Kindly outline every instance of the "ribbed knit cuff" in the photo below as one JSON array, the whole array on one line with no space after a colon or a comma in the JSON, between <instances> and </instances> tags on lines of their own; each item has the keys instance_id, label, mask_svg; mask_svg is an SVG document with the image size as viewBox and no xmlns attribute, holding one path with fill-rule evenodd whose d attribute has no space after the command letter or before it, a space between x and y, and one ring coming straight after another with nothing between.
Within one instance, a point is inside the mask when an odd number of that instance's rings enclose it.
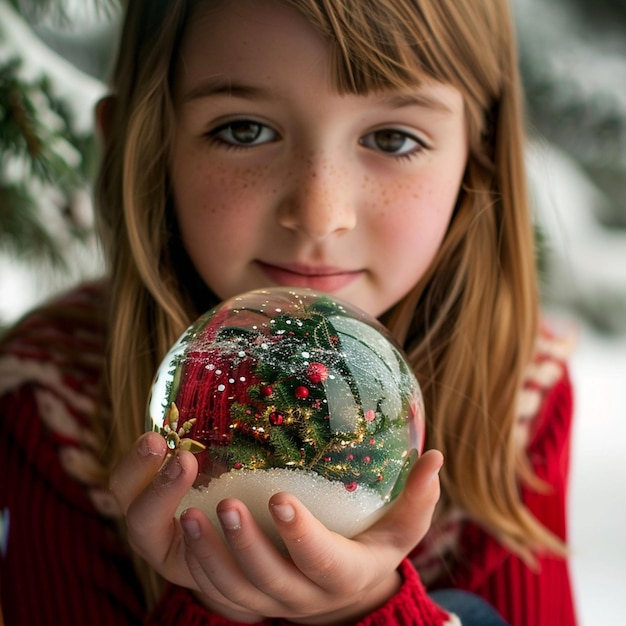
<instances>
[{"instance_id":1,"label":"ribbed knit cuff","mask_svg":"<svg viewBox=\"0 0 626 626\"><path fill-rule=\"evenodd\" d=\"M390 598L387 603L357 623L357 626L442 626L448 623L450 616L446 611L434 603L427 594L416 571L407 559L401 563L399 570L403 578L403 583L397 594Z\"/></svg>"}]
</instances>

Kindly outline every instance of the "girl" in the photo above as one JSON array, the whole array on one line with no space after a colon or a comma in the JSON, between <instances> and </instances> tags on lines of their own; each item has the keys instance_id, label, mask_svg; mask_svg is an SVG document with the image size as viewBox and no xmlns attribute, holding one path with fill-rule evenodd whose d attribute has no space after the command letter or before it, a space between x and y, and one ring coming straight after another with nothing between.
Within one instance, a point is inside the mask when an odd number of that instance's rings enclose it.
<instances>
[{"instance_id":1,"label":"girl","mask_svg":"<svg viewBox=\"0 0 626 626\"><path fill-rule=\"evenodd\" d=\"M561 344L539 325L532 227L525 191L520 83L508 9L504 0L134 0L128 4L111 96L100 104L97 115L107 144L96 197L109 271L101 283L83 286L26 318L5 337L1 367L3 488L2 603L8 624L207 624L264 623L433 625L459 623L503 623L475 597L480 595L512 625L575 624L565 551L565 500L571 395ZM197 473L194 456L184 451L165 464L166 444L157 433L143 434L145 405L154 371L170 346L196 316L217 302L245 290L273 285L307 286L332 293L379 317L406 349L425 394L429 450L416 465L402 494L377 524L351 541L328 532L290 494L275 494L268 505L291 559L278 555L241 502L228 498L217 507L226 542L198 510L188 510L177 523L172 514Z\"/></svg>"}]
</instances>

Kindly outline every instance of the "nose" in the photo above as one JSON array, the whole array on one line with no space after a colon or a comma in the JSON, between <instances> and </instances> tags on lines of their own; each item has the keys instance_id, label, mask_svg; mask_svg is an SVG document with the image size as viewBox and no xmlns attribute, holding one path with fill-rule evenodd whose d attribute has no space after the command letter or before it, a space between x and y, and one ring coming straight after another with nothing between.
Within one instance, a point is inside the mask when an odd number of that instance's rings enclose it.
<instances>
[{"instance_id":1,"label":"nose","mask_svg":"<svg viewBox=\"0 0 626 626\"><path fill-rule=\"evenodd\" d=\"M311 157L304 160L286 175L288 179L278 212L278 220L281 226L300 233L311 239L319 241L334 235L352 230L356 226L357 220L358 188L346 165L337 163L329 159Z\"/></svg>"}]
</instances>

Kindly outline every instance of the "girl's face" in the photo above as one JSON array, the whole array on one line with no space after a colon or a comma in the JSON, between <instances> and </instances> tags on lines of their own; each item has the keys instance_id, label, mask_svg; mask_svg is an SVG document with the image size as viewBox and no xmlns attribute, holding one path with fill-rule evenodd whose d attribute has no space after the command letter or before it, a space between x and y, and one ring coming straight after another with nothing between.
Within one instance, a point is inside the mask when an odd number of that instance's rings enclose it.
<instances>
[{"instance_id":1,"label":"girl's face","mask_svg":"<svg viewBox=\"0 0 626 626\"><path fill-rule=\"evenodd\" d=\"M215 3L194 15L183 42L175 80L176 123L171 163L171 178L176 209L184 244L197 270L209 287L222 299L248 290L276 285L303 286L335 294L377 317L408 293L424 273L441 244L452 214L469 152L462 95L452 87L431 83L412 89L366 95L339 95L332 84L329 49L321 37L297 11L274 0L229 0Z\"/></svg>"}]
</instances>

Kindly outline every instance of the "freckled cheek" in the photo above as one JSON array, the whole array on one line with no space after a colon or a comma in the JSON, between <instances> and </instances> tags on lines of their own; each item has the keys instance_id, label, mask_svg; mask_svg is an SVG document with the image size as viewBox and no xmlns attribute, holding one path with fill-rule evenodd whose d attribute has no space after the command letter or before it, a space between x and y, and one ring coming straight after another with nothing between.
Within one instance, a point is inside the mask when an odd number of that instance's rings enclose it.
<instances>
[{"instance_id":1,"label":"freckled cheek","mask_svg":"<svg viewBox=\"0 0 626 626\"><path fill-rule=\"evenodd\" d=\"M397 183L376 188L372 185L367 196L364 215L370 216L369 229L378 236L391 238L397 241L419 239L420 235L426 240L439 237L445 232L455 206L457 194L456 189L449 185L440 185L424 183Z\"/></svg>"},{"instance_id":2,"label":"freckled cheek","mask_svg":"<svg viewBox=\"0 0 626 626\"><path fill-rule=\"evenodd\" d=\"M364 204L365 214L370 216L374 219L379 220L390 228L400 224L399 217L415 217L426 204L431 204L435 200L433 191L422 186L394 182L390 184L380 185L371 184L364 186Z\"/></svg>"},{"instance_id":3,"label":"freckled cheek","mask_svg":"<svg viewBox=\"0 0 626 626\"><path fill-rule=\"evenodd\" d=\"M187 216L195 220L204 220L227 219L228 223L245 222L252 215L257 214L268 193L267 186L266 173L263 168L252 168L233 170L216 167L209 170L199 169L180 178L175 183L175 196L178 213L182 221Z\"/></svg>"}]
</instances>

